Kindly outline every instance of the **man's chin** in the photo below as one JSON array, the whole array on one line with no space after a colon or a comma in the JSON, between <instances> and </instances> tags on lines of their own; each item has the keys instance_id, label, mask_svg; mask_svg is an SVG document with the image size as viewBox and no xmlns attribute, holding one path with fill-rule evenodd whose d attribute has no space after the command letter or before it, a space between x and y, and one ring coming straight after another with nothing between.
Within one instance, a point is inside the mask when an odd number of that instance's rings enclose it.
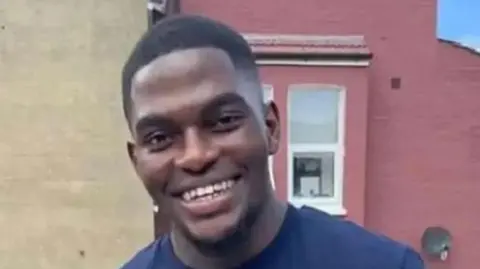
<instances>
[{"instance_id":1,"label":"man's chin","mask_svg":"<svg viewBox=\"0 0 480 269\"><path fill-rule=\"evenodd\" d=\"M237 232L238 228L238 223L232 223L228 225L224 224L220 225L207 221L203 221L189 227L188 232L193 240L198 243L209 245L215 245L227 240L231 237Z\"/></svg>"}]
</instances>

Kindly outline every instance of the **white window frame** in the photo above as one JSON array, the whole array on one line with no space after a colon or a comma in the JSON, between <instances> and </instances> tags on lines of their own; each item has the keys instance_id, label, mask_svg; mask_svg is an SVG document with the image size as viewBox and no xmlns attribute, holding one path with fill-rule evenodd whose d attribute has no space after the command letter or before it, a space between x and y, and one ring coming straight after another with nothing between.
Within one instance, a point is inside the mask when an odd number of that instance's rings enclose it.
<instances>
[{"instance_id":1,"label":"white window frame","mask_svg":"<svg viewBox=\"0 0 480 269\"><path fill-rule=\"evenodd\" d=\"M287 142L288 173L287 180L288 178L287 188L288 194L287 196L290 203L298 207L304 206L304 205L318 209L334 215L345 215L346 211L343 205L344 164L345 148L345 129L346 119L345 115L346 107L346 92L345 88L338 85L322 84L293 84L288 87L287 100L287 127L288 131ZM290 101L292 92L301 89L311 89L312 91L335 90L339 92L338 115L338 121L337 125L338 139L337 143L329 144L296 144L292 145L289 140L290 132L289 120L291 113ZM294 197L293 192L293 160L294 152L334 152L334 193L333 197L305 198Z\"/></svg>"},{"instance_id":2,"label":"white window frame","mask_svg":"<svg viewBox=\"0 0 480 269\"><path fill-rule=\"evenodd\" d=\"M274 101L274 89L272 85L267 84L263 84L262 87L262 91L264 102ZM269 156L268 161L269 171L270 177L270 181L273 189L275 190L276 186L275 181L273 164L274 160L274 156Z\"/></svg>"}]
</instances>

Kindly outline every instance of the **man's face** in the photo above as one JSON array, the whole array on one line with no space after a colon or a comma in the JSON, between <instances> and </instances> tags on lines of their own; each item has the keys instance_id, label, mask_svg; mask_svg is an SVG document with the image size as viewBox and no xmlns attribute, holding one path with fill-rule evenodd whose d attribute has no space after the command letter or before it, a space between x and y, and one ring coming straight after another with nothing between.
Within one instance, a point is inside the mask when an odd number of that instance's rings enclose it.
<instances>
[{"instance_id":1,"label":"man's face","mask_svg":"<svg viewBox=\"0 0 480 269\"><path fill-rule=\"evenodd\" d=\"M269 106L266 112L263 108L258 84L245 82L235 70L229 58L223 51L214 49L193 49L175 52L159 58L137 72L132 82L132 109L130 122L134 139L129 145L129 153L136 170L151 196L172 218L176 226L189 236L198 241L215 243L234 233L243 225L247 215L259 208L270 195L267 158L277 150L279 131L277 112L274 106Z\"/></svg>"}]
</instances>

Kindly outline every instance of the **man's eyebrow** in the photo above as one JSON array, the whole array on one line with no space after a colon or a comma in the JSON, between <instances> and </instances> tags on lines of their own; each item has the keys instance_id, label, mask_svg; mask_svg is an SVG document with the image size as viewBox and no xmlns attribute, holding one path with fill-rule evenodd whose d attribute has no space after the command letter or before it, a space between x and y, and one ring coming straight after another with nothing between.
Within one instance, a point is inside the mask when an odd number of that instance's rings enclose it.
<instances>
[{"instance_id":1,"label":"man's eyebrow","mask_svg":"<svg viewBox=\"0 0 480 269\"><path fill-rule=\"evenodd\" d=\"M204 114L209 112L219 107L224 105L235 104L246 105L246 103L243 97L241 97L238 93L234 92L227 92L218 95L213 98L207 102L205 106L202 108L201 113Z\"/></svg>"},{"instance_id":2,"label":"man's eyebrow","mask_svg":"<svg viewBox=\"0 0 480 269\"><path fill-rule=\"evenodd\" d=\"M136 121L135 128L136 132L140 132L140 131L152 126L155 126L169 124L170 122L169 120L159 115L154 114L150 114L140 118L137 122Z\"/></svg>"}]
</instances>

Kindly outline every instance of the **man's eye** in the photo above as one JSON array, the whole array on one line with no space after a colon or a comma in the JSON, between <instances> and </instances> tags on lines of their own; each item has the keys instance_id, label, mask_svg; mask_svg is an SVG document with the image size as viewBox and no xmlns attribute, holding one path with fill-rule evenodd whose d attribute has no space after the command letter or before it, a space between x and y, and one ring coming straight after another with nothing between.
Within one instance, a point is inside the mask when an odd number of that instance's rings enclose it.
<instances>
[{"instance_id":1,"label":"man's eye","mask_svg":"<svg viewBox=\"0 0 480 269\"><path fill-rule=\"evenodd\" d=\"M213 123L211 127L214 132L226 132L231 131L239 127L243 121L244 117L243 115L237 114L234 114L230 115L225 115L220 117L215 121Z\"/></svg>"},{"instance_id":2,"label":"man's eye","mask_svg":"<svg viewBox=\"0 0 480 269\"><path fill-rule=\"evenodd\" d=\"M144 143L150 150L157 151L163 150L170 146L173 140L172 137L164 133L160 132L155 132L146 136L144 140Z\"/></svg>"}]
</instances>

